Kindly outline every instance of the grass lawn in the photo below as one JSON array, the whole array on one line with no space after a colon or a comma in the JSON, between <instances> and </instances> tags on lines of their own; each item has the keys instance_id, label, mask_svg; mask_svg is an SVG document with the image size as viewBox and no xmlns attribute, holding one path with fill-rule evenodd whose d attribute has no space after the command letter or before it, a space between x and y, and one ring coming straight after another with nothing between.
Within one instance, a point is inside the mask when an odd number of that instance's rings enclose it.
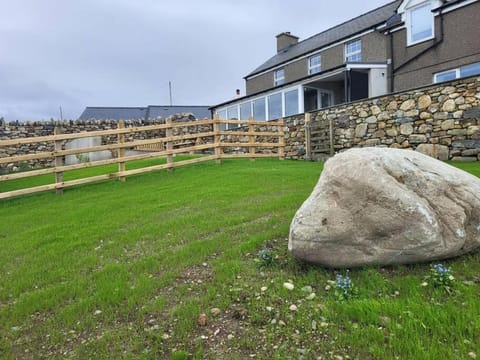
<instances>
[{"instance_id":1,"label":"grass lawn","mask_svg":"<svg viewBox=\"0 0 480 360\"><path fill-rule=\"evenodd\" d=\"M263 159L253 162L246 160L224 160L220 166L211 162L131 177L124 183L114 180L66 189L62 196L49 192L0 201L0 359L47 358L243 359L248 358L365 359L469 359L480 355L480 253L442 262L451 269L456 279L450 292L431 285L430 264L381 268L354 269L348 272L359 294L343 302L336 298L332 281L340 272L298 262L287 254L287 239L290 222L296 210L311 192L322 169L322 163ZM43 179L24 179L0 184L1 192L30 184L40 185ZM480 164L454 164L480 177ZM267 248L274 261L270 264L259 258L259 251ZM284 287L285 281L294 284L293 291Z\"/></svg>"}]
</instances>

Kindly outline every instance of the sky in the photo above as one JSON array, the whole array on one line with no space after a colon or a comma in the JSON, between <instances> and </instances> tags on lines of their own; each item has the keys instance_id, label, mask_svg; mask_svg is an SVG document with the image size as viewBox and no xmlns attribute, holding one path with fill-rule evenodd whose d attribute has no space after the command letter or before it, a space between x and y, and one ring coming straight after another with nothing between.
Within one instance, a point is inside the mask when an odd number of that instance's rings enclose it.
<instances>
[{"instance_id":1,"label":"sky","mask_svg":"<svg viewBox=\"0 0 480 360\"><path fill-rule=\"evenodd\" d=\"M388 0L351 1L299 0L110 0L0 0L0 117L8 121L27 121L57 119L62 115L64 119L77 119L86 106L131 106L166 105L170 104L169 81L172 85L173 105L213 105L232 99L237 88L245 95L245 76L276 53L276 34L288 31L302 40L391 1Z\"/></svg>"}]
</instances>

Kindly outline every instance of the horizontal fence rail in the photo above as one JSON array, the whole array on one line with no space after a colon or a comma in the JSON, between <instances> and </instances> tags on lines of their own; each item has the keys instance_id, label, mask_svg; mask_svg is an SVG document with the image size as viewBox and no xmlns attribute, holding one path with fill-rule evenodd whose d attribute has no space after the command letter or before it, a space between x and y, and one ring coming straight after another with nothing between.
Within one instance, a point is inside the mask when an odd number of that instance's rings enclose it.
<instances>
[{"instance_id":1,"label":"horizontal fence rail","mask_svg":"<svg viewBox=\"0 0 480 360\"><path fill-rule=\"evenodd\" d=\"M37 143L52 143L54 150L0 157L0 165L45 159L50 159L53 166L29 171L8 173L0 176L0 199L9 198L49 190L55 190L60 194L67 187L115 178L125 181L126 176L214 160L219 163L226 158L250 158L277 157L284 159L284 119L272 122L248 120L230 120L215 118L211 119L185 122L173 122L168 118L165 124L126 128L123 121L119 121L117 129L83 132L63 135L60 128L56 127L53 135L4 140L0 140L0 147L16 148L22 145ZM54 183L11 191L1 192L1 182L54 173ZM63 172L118 163L118 172L67 181L63 179ZM65 165L65 156L74 155L80 157L87 153L93 153L99 151L110 151L114 157L110 159L83 162L76 164ZM111 143L93 146L65 149L65 144L71 140L95 137L108 137ZM125 164L130 161L166 157L166 163L127 171ZM143 140L126 139L133 134L162 130L164 135L160 134L155 138ZM202 152L202 156L193 159L174 161L174 156L178 154L193 154ZM239 128L226 131L221 129L221 124L238 124ZM175 130L183 130L181 134L174 134ZM132 154L127 154L127 150L134 150Z\"/></svg>"}]
</instances>

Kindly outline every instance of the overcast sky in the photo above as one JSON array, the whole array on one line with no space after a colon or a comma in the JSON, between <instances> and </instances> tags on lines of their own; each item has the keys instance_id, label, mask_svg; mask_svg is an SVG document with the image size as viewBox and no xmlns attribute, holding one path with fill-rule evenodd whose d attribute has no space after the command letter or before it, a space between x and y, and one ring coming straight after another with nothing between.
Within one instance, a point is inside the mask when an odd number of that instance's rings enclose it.
<instances>
[{"instance_id":1,"label":"overcast sky","mask_svg":"<svg viewBox=\"0 0 480 360\"><path fill-rule=\"evenodd\" d=\"M237 87L244 96L245 87L243 77L276 53L276 34L287 31L303 39L389 2L389 0L350 1L344 0L327 1L321 0L45 0L0 0L0 116L8 120L34 120L59 118L61 105L64 118L76 119L86 106L140 106L169 104L168 82L172 81L173 105L214 105L232 98Z\"/></svg>"}]
</instances>

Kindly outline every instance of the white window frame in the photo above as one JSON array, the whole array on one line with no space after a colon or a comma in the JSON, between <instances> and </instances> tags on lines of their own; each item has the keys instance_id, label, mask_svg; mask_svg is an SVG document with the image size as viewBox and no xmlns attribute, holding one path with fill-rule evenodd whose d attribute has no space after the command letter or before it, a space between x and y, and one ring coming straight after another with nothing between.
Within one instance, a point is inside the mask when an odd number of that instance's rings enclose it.
<instances>
[{"instance_id":1,"label":"white window frame","mask_svg":"<svg viewBox=\"0 0 480 360\"><path fill-rule=\"evenodd\" d=\"M344 51L344 55L345 62L361 62L362 60L362 43L361 38L356 38L358 39L355 39L346 43L345 42ZM348 52L348 45L355 43L358 42L360 43L360 46L359 50L356 50L352 52ZM358 61L349 61L348 58L358 54L360 54L360 60Z\"/></svg>"},{"instance_id":2,"label":"white window frame","mask_svg":"<svg viewBox=\"0 0 480 360\"><path fill-rule=\"evenodd\" d=\"M279 89L272 91L264 93L261 95L245 100L229 104L215 110L216 114L218 114L224 110L228 118L228 111L227 109L236 106L238 115L240 115L240 104L250 103L252 117L254 117L254 107L253 103L259 99L263 99L265 115L265 120L253 118L257 121L267 121L274 120L269 118L269 106L268 97L275 94L281 94L281 117L285 117L285 105L285 93L290 91L297 90L298 94L298 109L299 113L302 113L304 109L303 106L303 94L301 90L303 85L297 85L289 87L279 90ZM229 124L228 129L232 129L237 127L237 124ZM240 120L246 120L245 118Z\"/></svg>"},{"instance_id":3,"label":"white window frame","mask_svg":"<svg viewBox=\"0 0 480 360\"><path fill-rule=\"evenodd\" d=\"M480 62L476 62L478 63L473 63L464 65L459 67L446 70L441 72L435 73L434 72L433 79L433 83L438 83L442 81L438 81L438 76L454 71L455 71L455 78L451 80L445 80L448 81L452 81L461 78L461 68L469 66L476 64L480 64ZM473 76L477 76L480 74L473 74L475 75L470 75Z\"/></svg>"},{"instance_id":4,"label":"white window frame","mask_svg":"<svg viewBox=\"0 0 480 360\"><path fill-rule=\"evenodd\" d=\"M322 59L320 54L314 54L308 58L308 73L309 75L321 72ZM318 64L314 64L312 67L312 60L318 58L319 60Z\"/></svg>"},{"instance_id":5,"label":"white window frame","mask_svg":"<svg viewBox=\"0 0 480 360\"><path fill-rule=\"evenodd\" d=\"M406 8L406 18L407 40L407 46L411 46L433 39L435 36L435 24L434 15L432 12L430 17L431 21L431 35L425 38L413 41L412 38L412 12L419 8L423 7L428 6L432 9L432 1L428 0L429 1L424 1L419 3L414 1L414 5L410 6L411 7Z\"/></svg>"},{"instance_id":6,"label":"white window frame","mask_svg":"<svg viewBox=\"0 0 480 360\"><path fill-rule=\"evenodd\" d=\"M285 68L282 68L275 71L274 72L274 86L278 86L284 84L285 82Z\"/></svg>"}]
</instances>

